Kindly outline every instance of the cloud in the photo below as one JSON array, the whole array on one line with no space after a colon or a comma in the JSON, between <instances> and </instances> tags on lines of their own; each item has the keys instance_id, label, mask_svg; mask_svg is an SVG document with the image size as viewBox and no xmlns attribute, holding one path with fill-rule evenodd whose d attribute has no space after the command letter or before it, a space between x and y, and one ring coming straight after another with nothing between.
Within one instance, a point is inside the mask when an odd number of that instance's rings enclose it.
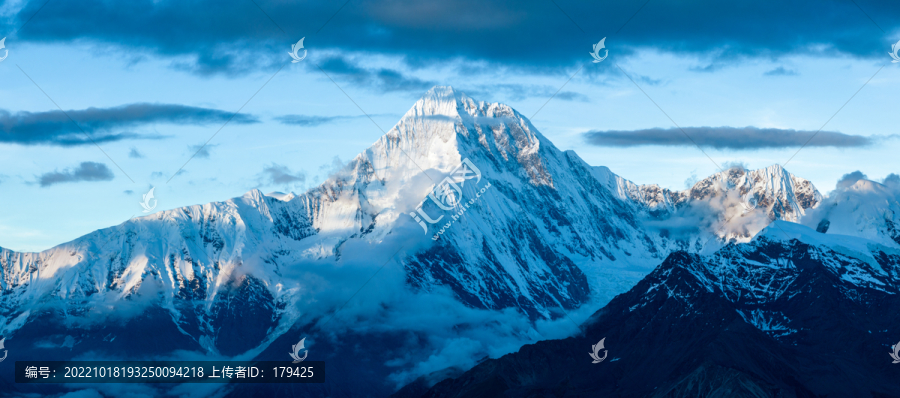
<instances>
[{"instance_id":1,"label":"cloud","mask_svg":"<svg viewBox=\"0 0 900 398\"><path fill-rule=\"evenodd\" d=\"M316 179L326 179L329 177L336 175L346 168L349 163L343 162L338 156L334 156L330 163L323 164L319 168L319 172L321 176L316 175Z\"/></svg>"},{"instance_id":2,"label":"cloud","mask_svg":"<svg viewBox=\"0 0 900 398\"><path fill-rule=\"evenodd\" d=\"M38 179L41 187L46 187L60 183L86 181L109 181L113 179L114 175L110 169L103 163L91 162L82 162L78 167L72 168L67 168L64 172L56 171L43 174Z\"/></svg>"},{"instance_id":3,"label":"cloud","mask_svg":"<svg viewBox=\"0 0 900 398\"><path fill-rule=\"evenodd\" d=\"M839 189L844 189L854 185L857 181L867 179L869 178L859 170L844 175L837 181L836 188Z\"/></svg>"},{"instance_id":4,"label":"cloud","mask_svg":"<svg viewBox=\"0 0 900 398\"><path fill-rule=\"evenodd\" d=\"M695 169L693 172L692 170L690 177L689 177L684 181L684 185L685 189L691 189L699 180Z\"/></svg>"},{"instance_id":5,"label":"cloud","mask_svg":"<svg viewBox=\"0 0 900 398\"><path fill-rule=\"evenodd\" d=\"M385 68L367 68L352 64L346 58L338 56L332 56L317 65L329 75L329 77L348 81L355 85L373 89L380 92L423 92L438 84L437 82L424 80L414 77L407 76L397 70Z\"/></svg>"},{"instance_id":6,"label":"cloud","mask_svg":"<svg viewBox=\"0 0 900 398\"><path fill-rule=\"evenodd\" d=\"M547 85L519 84L486 84L488 85L461 86L460 91L464 92L468 95L475 96L481 98L495 98L499 95L503 95L505 100L518 101L528 98L538 97L541 98L551 98L568 101L589 102L589 98L583 94L571 91L557 91L561 88Z\"/></svg>"},{"instance_id":7,"label":"cloud","mask_svg":"<svg viewBox=\"0 0 900 398\"><path fill-rule=\"evenodd\" d=\"M691 67L688 69L695 72L708 73L715 72L721 69L726 65L722 62L714 62L702 67L696 66Z\"/></svg>"},{"instance_id":8,"label":"cloud","mask_svg":"<svg viewBox=\"0 0 900 398\"><path fill-rule=\"evenodd\" d=\"M92 1L51 3L18 34L23 41L67 44L78 41L124 47L146 59L164 57L174 60L172 65L199 74L235 74L254 69L277 69L287 58L287 45L297 38L307 36L306 47L368 52L400 56L410 65L443 64L449 59L481 60L541 70L587 61L591 43L576 38L583 34L553 3L539 0L508 2L497 0L467 0L425 3L413 0L364 1L354 7L339 8L328 2L287 2L264 0L255 2L287 32L286 37L253 2L240 2L224 8L214 1L137 0L125 2ZM810 5L801 1L777 4L778 12L772 12L772 5L751 0L672 2L651 2L636 14L638 6L630 2L580 2L561 0L557 4L592 38L608 37L606 44L621 58L644 48L664 49L678 53L702 55L715 52L730 63L745 57L768 57L800 53L839 54L870 58L884 57L886 39L853 2L827 1ZM900 22L900 9L889 2L870 2L864 5L867 14L876 15L885 32L896 31ZM13 31L42 8L43 0L31 0L3 25L4 31Z\"/></svg>"},{"instance_id":9,"label":"cloud","mask_svg":"<svg viewBox=\"0 0 900 398\"><path fill-rule=\"evenodd\" d=\"M194 157L199 158L204 158L208 159L210 156L210 150L219 144L198 144L196 145L187 146L189 151Z\"/></svg>"},{"instance_id":10,"label":"cloud","mask_svg":"<svg viewBox=\"0 0 900 398\"><path fill-rule=\"evenodd\" d=\"M589 102L588 97L582 94L570 91L563 91L556 94L553 98L569 101Z\"/></svg>"},{"instance_id":11,"label":"cloud","mask_svg":"<svg viewBox=\"0 0 900 398\"><path fill-rule=\"evenodd\" d=\"M739 161L727 161L723 163L723 165L726 169L748 170L748 166L745 162Z\"/></svg>"},{"instance_id":12,"label":"cloud","mask_svg":"<svg viewBox=\"0 0 900 398\"><path fill-rule=\"evenodd\" d=\"M342 120L352 118L349 116L319 116L297 115L285 115L274 118L278 121L283 124L303 126L306 127L311 127L333 122L338 120Z\"/></svg>"},{"instance_id":13,"label":"cloud","mask_svg":"<svg viewBox=\"0 0 900 398\"><path fill-rule=\"evenodd\" d=\"M136 103L109 108L89 108L81 110L34 112L22 111L14 113L0 109L0 143L11 143L25 145L50 145L69 146L116 141L127 139L158 139L163 137L158 135L145 135L121 130L157 123L166 123L186 125L204 125L212 123L223 123L232 117L232 113L213 109L171 104ZM258 123L257 119L253 116L238 114L233 117L232 122L241 124Z\"/></svg>"},{"instance_id":14,"label":"cloud","mask_svg":"<svg viewBox=\"0 0 900 398\"><path fill-rule=\"evenodd\" d=\"M303 318L296 321L307 322L310 318L325 344L336 344L345 331L365 333L401 332L406 335L419 336L404 344L402 352L390 353L383 358L388 367L396 370L387 378L399 388L420 376L448 367L469 368L486 355L495 358L516 350L524 344L540 339L566 337L578 331L576 324L566 317L532 323L527 316L513 308L490 310L474 308L461 302L447 286L437 286L427 291L408 289L406 270L399 261L392 260L394 252L385 251L383 247L400 247L402 251L396 258L404 258L422 248L421 231L411 218L409 222L377 244L351 239L340 244L340 267L318 266L333 263L333 259L306 261L301 266L284 269L285 287L293 291L294 306L302 310ZM372 264L388 264L378 274L378 286L368 290L365 300L346 300L372 273ZM586 318L599 307L593 305L568 313L577 322ZM256 272L251 263L245 272Z\"/></svg>"},{"instance_id":15,"label":"cloud","mask_svg":"<svg viewBox=\"0 0 900 398\"><path fill-rule=\"evenodd\" d=\"M782 65L778 67L764 73L765 76L794 76L800 74L794 70L785 69Z\"/></svg>"},{"instance_id":16,"label":"cloud","mask_svg":"<svg viewBox=\"0 0 900 398\"><path fill-rule=\"evenodd\" d=\"M720 192L708 198L692 200L675 207L670 212L646 213L639 218L643 228L666 237L687 242L697 238L696 244L705 244L715 236L739 239L749 239L767 226L771 220L768 208L764 207L749 209L746 201L737 190L729 190L726 181L713 181L710 189ZM686 189L692 189L697 182L696 173L686 181ZM733 163L728 166L734 168L744 167L739 163Z\"/></svg>"},{"instance_id":17,"label":"cloud","mask_svg":"<svg viewBox=\"0 0 900 398\"><path fill-rule=\"evenodd\" d=\"M349 116L315 116L307 115L291 114L276 117L273 119L283 124L307 127L311 127L347 120L371 117L396 116L392 114L376 114Z\"/></svg>"},{"instance_id":18,"label":"cloud","mask_svg":"<svg viewBox=\"0 0 900 398\"><path fill-rule=\"evenodd\" d=\"M288 185L305 183L307 176L303 171L295 173L293 172L286 166L273 163L266 167L261 174L262 180L265 183L269 185Z\"/></svg>"},{"instance_id":19,"label":"cloud","mask_svg":"<svg viewBox=\"0 0 900 398\"><path fill-rule=\"evenodd\" d=\"M660 79L653 79L648 76L642 75L637 75L637 81L639 81L647 85L656 86L660 85L663 81Z\"/></svg>"},{"instance_id":20,"label":"cloud","mask_svg":"<svg viewBox=\"0 0 900 398\"><path fill-rule=\"evenodd\" d=\"M686 127L682 129L674 128L665 129L655 128L630 131L613 130L607 131L590 131L582 134L587 142L592 145L612 147L655 146L693 146L710 147L719 149L751 150L755 149L801 147L815 134L815 138L805 144L810 147L839 147L843 148L868 146L875 141L871 137L852 135L829 131L811 131L787 129L746 127L741 128L722 126L724 127Z\"/></svg>"},{"instance_id":21,"label":"cloud","mask_svg":"<svg viewBox=\"0 0 900 398\"><path fill-rule=\"evenodd\" d=\"M130 150L129 155L127 155L131 158L144 158L144 155L138 151L135 147L131 147Z\"/></svg>"},{"instance_id":22,"label":"cloud","mask_svg":"<svg viewBox=\"0 0 900 398\"><path fill-rule=\"evenodd\" d=\"M432 80L426 80L414 77L397 70L385 68L370 68L358 65L354 60L340 56L329 56L323 63L309 67L313 69L321 68L333 79L348 82L353 85L379 92L409 92L417 95L440 84ZM571 91L560 91L559 86L527 84L488 84L468 85L464 83L456 86L463 92L481 98L495 98L502 95L505 100L517 101L533 97L548 98L552 97L566 101L589 102L589 98L583 94ZM658 85L660 81L651 79L645 76L640 76L638 80L651 85Z\"/></svg>"},{"instance_id":23,"label":"cloud","mask_svg":"<svg viewBox=\"0 0 900 398\"><path fill-rule=\"evenodd\" d=\"M152 172L150 175L151 179L154 179L165 178L169 176L166 172L160 171L155 171L157 172ZM181 169L175 173L175 177L176 176L182 175L188 173L185 169Z\"/></svg>"},{"instance_id":24,"label":"cloud","mask_svg":"<svg viewBox=\"0 0 900 398\"><path fill-rule=\"evenodd\" d=\"M896 190L900 190L900 175L894 173L890 173L882 182L883 184L891 188Z\"/></svg>"}]
</instances>

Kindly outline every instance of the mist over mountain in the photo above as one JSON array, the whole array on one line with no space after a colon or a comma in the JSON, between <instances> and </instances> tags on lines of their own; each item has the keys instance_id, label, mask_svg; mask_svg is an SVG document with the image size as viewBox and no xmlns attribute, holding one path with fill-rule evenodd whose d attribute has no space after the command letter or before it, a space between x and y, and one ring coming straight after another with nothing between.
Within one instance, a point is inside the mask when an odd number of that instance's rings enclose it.
<instances>
[{"instance_id":1,"label":"mist over mountain","mask_svg":"<svg viewBox=\"0 0 900 398\"><path fill-rule=\"evenodd\" d=\"M318 187L303 193L265 194L257 190L229 200L162 211L92 233L39 253L22 253L0 248L0 335L6 337L12 361L0 362L0 369L11 367L16 358L88 359L219 359L288 360L287 347L306 336L311 360L326 360L329 374L353 376L358 385L331 380L324 385L224 386L218 393L231 395L301 393L313 396L387 396L406 384L427 376L426 386L474 367L484 358L498 358L540 340L567 338L580 332L578 325L605 305L624 309L624 291L635 306L639 289L681 257L685 262L726 261L735 249L748 260L764 249L758 234L774 220L784 220L765 230L768 240L797 223L823 225L815 236L838 233L860 236L889 248L899 245L895 215L867 224L873 215L896 210L896 192L871 185L826 198L809 182L776 165L754 171L734 167L703 179L684 192L635 184L604 167L588 165L572 151L560 151L523 116L506 104L478 102L449 87L435 87L421 97L391 130ZM209 395L214 387L187 389L141 386L146 395ZM884 212L859 204L860 197L882 199ZM28 386L35 393L63 393L65 386ZM746 307L739 318L748 324L758 308ZM457 388L441 382L433 393L448 394ZM116 386L93 386L99 391L114 395ZM746 277L740 267L732 267L733 276ZM700 284L682 287L696 293Z\"/></svg>"}]
</instances>

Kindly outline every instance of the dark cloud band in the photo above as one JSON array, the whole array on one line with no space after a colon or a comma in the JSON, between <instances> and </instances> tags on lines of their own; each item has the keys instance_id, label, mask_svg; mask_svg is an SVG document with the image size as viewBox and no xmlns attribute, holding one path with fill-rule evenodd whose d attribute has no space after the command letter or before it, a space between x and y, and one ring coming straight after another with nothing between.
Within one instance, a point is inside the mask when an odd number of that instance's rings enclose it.
<instances>
[{"instance_id":1,"label":"dark cloud band","mask_svg":"<svg viewBox=\"0 0 900 398\"><path fill-rule=\"evenodd\" d=\"M82 162L79 166L72 168L68 168L63 171L56 171L43 174L37 178L41 187L47 187L56 184L70 182L93 181L108 181L113 179L114 175L110 169L103 163L91 162Z\"/></svg>"},{"instance_id":2,"label":"dark cloud band","mask_svg":"<svg viewBox=\"0 0 900 398\"><path fill-rule=\"evenodd\" d=\"M360 119L372 117L395 117L398 115L390 114L369 114L350 116L317 116L307 115L292 114L274 117L273 119L281 124L307 127L311 127L343 121L356 119Z\"/></svg>"},{"instance_id":3,"label":"dark cloud band","mask_svg":"<svg viewBox=\"0 0 900 398\"><path fill-rule=\"evenodd\" d=\"M232 113L219 110L181 105L137 103L117 107L105 108L89 108L81 110L34 112L21 111L16 113L0 110L0 143L11 143L27 145L52 145L69 146L89 144L93 142L85 134L89 134L94 142L99 143L134 138L161 138L160 136L144 135L121 130L156 123L164 123L194 125L203 125L213 123L223 123L231 117ZM237 114L230 122L239 124L258 123L257 119L252 116Z\"/></svg>"},{"instance_id":4,"label":"dark cloud band","mask_svg":"<svg viewBox=\"0 0 900 398\"><path fill-rule=\"evenodd\" d=\"M718 54L717 61L728 62L747 56L775 56L794 53L816 53L827 47L828 54L846 54L859 57L885 57L889 37L879 33L895 31L900 23L900 8L887 1L865 3L866 13L878 17L880 27L876 27L852 1L824 0L817 2L762 2L754 0L669 2L653 1L639 11L637 2L593 2L559 1L531 0L512 2L496 0L470 0L426 2L414 0L362 0L340 10L332 2L288 2L268 0L253 2L230 2L226 7L215 1L136 0L121 2L89 0L74 2L51 2L19 34L18 40L67 43L80 39L173 57L189 55L195 60L186 68L200 74L232 73L263 68L277 69L284 61L288 44L307 36L306 47L400 55L411 65L442 64L457 58L481 60L542 70L586 61L590 45L605 36L611 53L620 58L642 48L696 54ZM11 31L34 14L46 1L30 0L5 25L3 31ZM424 82L412 81L397 83L419 85ZM277 26L266 15L273 16Z\"/></svg>"},{"instance_id":5,"label":"dark cloud band","mask_svg":"<svg viewBox=\"0 0 900 398\"><path fill-rule=\"evenodd\" d=\"M720 149L752 150L753 149L802 147L804 144L811 147L863 147L869 145L874 141L871 137L851 135L830 131L811 131L787 129L747 127L740 128L732 127L686 127L682 129L675 128L665 129L658 128L628 131L613 130L609 131L590 131L583 134L586 141L591 145L613 147L656 146L699 146Z\"/></svg>"},{"instance_id":6,"label":"dark cloud band","mask_svg":"<svg viewBox=\"0 0 900 398\"><path fill-rule=\"evenodd\" d=\"M282 124L309 127L317 126L334 122L354 118L350 116L321 116L299 115L286 115L273 118Z\"/></svg>"}]
</instances>

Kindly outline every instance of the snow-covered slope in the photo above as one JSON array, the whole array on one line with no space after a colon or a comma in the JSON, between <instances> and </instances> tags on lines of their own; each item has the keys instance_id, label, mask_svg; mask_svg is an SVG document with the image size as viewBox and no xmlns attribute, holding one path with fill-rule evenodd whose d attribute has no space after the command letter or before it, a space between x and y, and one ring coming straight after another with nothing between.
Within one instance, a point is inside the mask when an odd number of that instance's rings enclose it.
<instances>
[{"instance_id":1,"label":"snow-covered slope","mask_svg":"<svg viewBox=\"0 0 900 398\"><path fill-rule=\"evenodd\" d=\"M786 294L791 295L800 293L793 286L806 265L797 260L812 259L835 280L839 280L846 299L865 305L866 295L874 291L880 294L900 294L900 250L857 236L822 234L799 224L781 221L775 221L754 238L750 244L727 246L698 262L688 264L684 266L706 289L719 291L728 300L745 307L744 315L763 310L766 304L771 304ZM790 257L786 255L785 250L794 250Z\"/></svg>"},{"instance_id":2,"label":"snow-covered slope","mask_svg":"<svg viewBox=\"0 0 900 398\"><path fill-rule=\"evenodd\" d=\"M345 248L373 250L380 262L388 262L394 252L406 271L409 286L424 291L447 287L469 306L488 309L515 308L537 318L560 316L556 309L573 309L594 298L607 299L643 275L666 254L667 240L647 233L640 226L631 204L619 200L594 178L590 167L573 153L561 153L521 115L506 105L477 102L449 88L437 87L421 98L394 128L324 184L305 193L267 196L256 190L231 200L164 211L92 233L41 253L18 253L0 248L0 324L4 335L15 331L41 308L63 302L75 314L141 296L156 296L179 328L209 350L233 354L255 347L272 330L284 329L305 315L297 300L315 300L295 283L298 270L312 267L344 267ZM245 311L256 311L268 321L242 343L217 341L236 313L225 316L234 294L258 291ZM477 168L479 177L457 182L462 197L447 211L427 195L465 161ZM632 271L625 280L603 276L609 264ZM410 216L420 210L441 223L427 224Z\"/></svg>"},{"instance_id":3,"label":"snow-covered slope","mask_svg":"<svg viewBox=\"0 0 900 398\"><path fill-rule=\"evenodd\" d=\"M802 223L819 231L834 234L858 236L884 244L900 247L900 198L900 187L890 186L861 178L849 187L837 189L830 194L828 198L807 217L803 219Z\"/></svg>"}]
</instances>

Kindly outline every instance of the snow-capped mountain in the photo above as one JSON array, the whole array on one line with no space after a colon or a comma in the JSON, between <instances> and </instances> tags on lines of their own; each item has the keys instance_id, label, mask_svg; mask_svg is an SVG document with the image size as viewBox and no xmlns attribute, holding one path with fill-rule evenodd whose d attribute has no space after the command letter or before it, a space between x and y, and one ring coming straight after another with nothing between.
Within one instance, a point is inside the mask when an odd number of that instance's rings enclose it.
<instances>
[{"instance_id":1,"label":"snow-capped mountain","mask_svg":"<svg viewBox=\"0 0 900 398\"><path fill-rule=\"evenodd\" d=\"M900 320L890 315L900 303L900 250L861 238L822 234L798 224L777 221L749 243L729 244L710 256L676 252L628 292L619 295L584 324L582 334L567 339L543 341L523 347L519 352L481 363L460 376L443 381L426 390L414 383L396 395L411 397L566 396L622 396L677 397L716 396L741 397L860 396L900 396L895 365L888 354L900 336ZM592 364L590 348L603 338L606 361Z\"/></svg>"},{"instance_id":2,"label":"snow-capped mountain","mask_svg":"<svg viewBox=\"0 0 900 398\"><path fill-rule=\"evenodd\" d=\"M97 296L115 300L131 295L149 278L159 281L174 318L184 322L197 316L196 337L215 334L206 314L183 314L175 304L179 298L214 301L223 287L239 279L265 287L280 306L291 301L292 291L283 286L282 268L307 261L340 260L344 245L351 240L379 246L389 234L415 234L418 220L428 233L401 257L411 286L427 290L439 285L449 287L470 306L493 309L516 307L534 316L549 317L553 308L572 309L588 301L591 292L608 299L612 294L602 273L610 266L632 270L632 284L673 249L699 250L720 227L712 222L707 230L672 236L663 221L691 203L738 193L740 201L760 207L780 218L793 220L822 199L813 186L777 166L749 172L735 168L700 181L690 191L674 192L651 186L638 186L601 167L589 167L573 151L559 152L525 117L506 105L477 102L447 87L434 88L418 101L388 133L323 185L303 194L265 196L257 190L231 200L164 211L96 232L41 253L17 253L0 249L5 332L27 319L30 306L46 297L77 299ZM461 183L461 197L478 201L446 211L426 195L466 159L480 172L474 184ZM441 223L426 225L414 211L418 206ZM711 218L720 223L735 218L722 207ZM642 225L649 213L657 224Z\"/></svg>"},{"instance_id":3,"label":"snow-capped mountain","mask_svg":"<svg viewBox=\"0 0 900 398\"><path fill-rule=\"evenodd\" d=\"M384 340L383 354L397 348L397 362L414 369L413 356L426 363L432 352L407 353L408 337L396 331L373 337L372 331L389 306L374 298L349 305L362 286L370 290L382 285L411 294L404 302L447 293L461 307L447 317L449 334L472 331L472 316L491 326L484 313L524 318L522 329L502 328L506 346L540 338L527 330L529 321L558 319L577 310L589 313L636 283L675 250L710 253L731 241L747 241L773 219L798 220L823 199L811 184L776 166L754 171L731 169L700 181L691 190L676 192L650 185L638 186L603 167L591 167L571 151L559 151L526 118L505 104L478 102L448 87L435 87L418 100L394 128L320 186L302 194L264 194L257 190L229 200L163 211L98 231L40 253L17 253L0 247L0 334L41 349L62 343L75 355L164 356L176 351L218 356L273 359L301 332L326 334L337 311L351 312L340 332ZM335 372L355 372L345 347L329 347ZM383 388L387 374L396 370L383 361L364 377ZM403 285L380 279L368 285L374 278L395 270ZM494 355L489 348L472 349L471 356ZM472 342L474 332L458 339ZM326 388L320 395L337 394ZM433 309L417 308L421 315Z\"/></svg>"},{"instance_id":4,"label":"snow-capped mountain","mask_svg":"<svg viewBox=\"0 0 900 398\"><path fill-rule=\"evenodd\" d=\"M407 339L370 333L382 326L375 321L387 307L377 300L348 301L384 267L379 284L392 283L393 267L402 269L406 289L419 293L403 303L449 291L462 305L445 329L472 342L471 319L485 316L463 309L502 310L497 316L553 319L590 301L606 301L644 276L677 243L642 229L633 204L619 199L594 178L593 169L572 152L560 152L521 115L507 105L478 102L447 87L428 91L389 132L322 185L305 193L267 196L257 189L235 199L163 211L95 232L40 253L19 253L0 248L0 333L21 347L10 355L59 358L60 353L46 350L59 344L70 348L69 355L86 355L128 359L171 356L178 352L230 357L278 359L283 349L269 347L302 331L327 340L329 334L320 327L367 329L366 339L383 339L403 348L397 358L426 360L433 352L409 353ZM512 329L487 318L483 327L495 327L507 346L540 338L528 324ZM330 362L334 372L354 371L354 367L339 368L341 361L358 354L337 355L341 347L320 348L317 353L341 357ZM366 376L385 389L387 374L397 369L382 365ZM329 323L338 309L357 319ZM445 196L447 177L459 191ZM494 351L488 346L469 355L485 356ZM460 179L456 173L462 166L467 173ZM373 311L358 310L372 302ZM389 343L379 352L390 353Z\"/></svg>"},{"instance_id":5,"label":"snow-capped mountain","mask_svg":"<svg viewBox=\"0 0 900 398\"><path fill-rule=\"evenodd\" d=\"M900 197L900 186L890 186L861 178L849 187L836 190L801 222L823 233L858 236L884 244L900 246Z\"/></svg>"},{"instance_id":6,"label":"snow-capped mountain","mask_svg":"<svg viewBox=\"0 0 900 398\"><path fill-rule=\"evenodd\" d=\"M412 287L428 290L438 286L449 287L470 306L493 309L516 307L534 316L549 317L552 308L571 309L587 301L592 290L588 275L598 267L579 267L577 263L602 264L633 256L649 271L650 264L662 258L661 240L642 231L630 205L620 201L593 178L592 169L573 153L559 151L522 116L507 105L477 102L449 88L435 88L421 98L393 129L323 185L303 194L269 197L256 190L231 200L164 211L93 233L41 253L19 253L1 250L3 334L13 332L27 320L33 310L52 298L78 302L115 301L129 297L153 280L176 324L208 350L234 354L256 346L259 339L248 339L242 344L218 345L217 302L235 288L265 291L270 298L262 305L273 325L289 325L302 315L291 309L302 292L293 291L285 274L304 262L340 262L345 248L355 242L383 252L398 252L404 244L390 245L395 235L410 240L400 258ZM426 195L465 159L477 167L481 177L462 184L462 198L469 199L488 187L473 204L446 212ZM418 206L442 223L427 226L427 236L411 215ZM185 300L205 305L181 307Z\"/></svg>"},{"instance_id":7,"label":"snow-capped mountain","mask_svg":"<svg viewBox=\"0 0 900 398\"><path fill-rule=\"evenodd\" d=\"M824 199L811 182L793 175L779 165L773 165L766 168L752 171L739 166L717 173L694 184L689 190L677 191L661 188L657 184L637 185L611 172L608 168L601 166L594 167L595 174L618 198L635 203L645 217L659 222L651 222L647 225L658 228L664 236L672 231L672 226L687 225L690 229L689 237L704 236L694 231L698 226L726 241L747 242L773 220L800 221L808 211L817 207Z\"/></svg>"}]
</instances>

